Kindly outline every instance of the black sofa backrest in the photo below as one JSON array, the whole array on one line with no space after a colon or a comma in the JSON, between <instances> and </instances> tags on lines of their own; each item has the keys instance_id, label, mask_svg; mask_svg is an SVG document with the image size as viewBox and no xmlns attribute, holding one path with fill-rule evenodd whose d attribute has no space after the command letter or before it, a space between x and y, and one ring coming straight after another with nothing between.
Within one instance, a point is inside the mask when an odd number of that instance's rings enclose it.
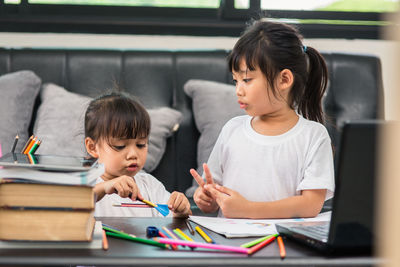
<instances>
[{"instance_id":1,"label":"black sofa backrest","mask_svg":"<svg viewBox=\"0 0 400 267\"><path fill-rule=\"evenodd\" d=\"M94 97L117 84L130 93L139 97L147 108L167 106L180 110L185 115L178 132L172 137L168 141L165 155L157 168L153 173L170 191L175 190L184 191L193 183L188 169L196 167L197 142L199 135L194 122L191 105L191 99L184 94L183 87L184 83L190 79L200 79L231 83L232 78L226 63L226 57L229 51L222 50L202 51L182 51L110 50L66 49L17 49L1 48L0 53L0 75L19 70L32 70L41 78L43 83L51 82L59 85L73 92ZM383 90L380 60L376 57L368 55L340 54L336 53L324 53L330 74L329 87L324 102L324 107L331 123L327 125L335 146L340 138L340 126L345 120L358 119L373 119L383 116ZM35 112L32 119L32 125L35 118ZM40 104L37 100L36 109Z\"/></svg>"}]
</instances>

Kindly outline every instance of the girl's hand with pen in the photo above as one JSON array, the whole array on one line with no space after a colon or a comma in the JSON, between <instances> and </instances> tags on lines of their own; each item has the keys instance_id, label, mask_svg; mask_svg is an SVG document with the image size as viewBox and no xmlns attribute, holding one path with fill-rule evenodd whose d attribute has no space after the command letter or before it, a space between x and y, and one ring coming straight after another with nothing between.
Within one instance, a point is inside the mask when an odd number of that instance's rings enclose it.
<instances>
[{"instance_id":1,"label":"girl's hand with pen","mask_svg":"<svg viewBox=\"0 0 400 267\"><path fill-rule=\"evenodd\" d=\"M180 192L176 191L172 192L170 197L167 203L169 209L174 213L174 217L187 217L192 214L190 207L190 203L189 201L184 194Z\"/></svg>"},{"instance_id":2,"label":"girl's hand with pen","mask_svg":"<svg viewBox=\"0 0 400 267\"><path fill-rule=\"evenodd\" d=\"M120 197L124 198L128 197L133 200L140 199L144 199L140 193L135 181L132 177L126 175L122 175L122 176L105 181L96 185L94 189L97 196L97 201L103 198L105 194L112 194L117 193Z\"/></svg>"},{"instance_id":3,"label":"girl's hand with pen","mask_svg":"<svg viewBox=\"0 0 400 267\"><path fill-rule=\"evenodd\" d=\"M203 166L204 171L206 180L206 182L204 182L203 178L198 174L196 170L190 168L190 172L193 177L199 185L199 186L196 190L193 197L194 200L197 205L203 212L208 213L214 212L218 210L218 205L214 197L213 196L205 186L208 185L213 185L215 184L212 178L211 172L210 171L206 163L204 163Z\"/></svg>"}]
</instances>

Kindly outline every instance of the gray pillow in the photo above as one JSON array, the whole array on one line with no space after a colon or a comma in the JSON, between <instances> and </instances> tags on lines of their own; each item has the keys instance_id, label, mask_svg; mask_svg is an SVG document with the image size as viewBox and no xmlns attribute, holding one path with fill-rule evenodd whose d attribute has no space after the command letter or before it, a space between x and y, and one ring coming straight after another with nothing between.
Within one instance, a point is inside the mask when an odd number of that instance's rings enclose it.
<instances>
[{"instance_id":1,"label":"gray pillow","mask_svg":"<svg viewBox=\"0 0 400 267\"><path fill-rule=\"evenodd\" d=\"M72 155L79 156L85 156L86 152L84 144L84 114L88 105L92 98L70 92L54 84L45 84L42 89L41 94L41 104L38 110L37 116L34 127L34 133L43 141L36 153L41 154ZM157 109L148 109L151 120L151 130L149 138L149 149L144 171L151 172L156 168L160 161L165 151L167 138L172 135L177 128L183 115L178 111L167 107L162 107Z\"/></svg>"},{"instance_id":2,"label":"gray pillow","mask_svg":"<svg viewBox=\"0 0 400 267\"><path fill-rule=\"evenodd\" d=\"M41 80L34 72L25 70L7 74L0 77L0 92L1 96L0 101L0 142L3 154L7 153L11 150L15 137L18 133L19 139L15 151L20 152L28 138L28 130L32 115L34 104L41 85Z\"/></svg>"},{"instance_id":3,"label":"gray pillow","mask_svg":"<svg viewBox=\"0 0 400 267\"><path fill-rule=\"evenodd\" d=\"M227 84L212 81L200 80L188 80L184 86L184 90L187 95L192 98L192 107L196 126L200 133L200 137L197 146L197 170L201 175L202 171L202 164L207 161L220 132L225 123L230 119L236 116L244 115L245 111L241 110L238 105L235 90L235 86ZM186 195L192 196L198 184L193 180L193 186L186 191Z\"/></svg>"}]
</instances>

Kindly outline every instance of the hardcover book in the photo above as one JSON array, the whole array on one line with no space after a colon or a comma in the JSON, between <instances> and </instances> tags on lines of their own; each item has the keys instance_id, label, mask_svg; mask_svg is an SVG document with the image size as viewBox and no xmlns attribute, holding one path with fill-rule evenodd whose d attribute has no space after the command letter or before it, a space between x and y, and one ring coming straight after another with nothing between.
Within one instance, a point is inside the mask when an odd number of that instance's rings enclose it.
<instances>
[{"instance_id":1,"label":"hardcover book","mask_svg":"<svg viewBox=\"0 0 400 267\"><path fill-rule=\"evenodd\" d=\"M33 209L20 207L22 208L0 208L0 240L19 240L42 241L91 241L95 220L93 214L93 210L75 210L53 209L41 209L35 208Z\"/></svg>"}]
</instances>

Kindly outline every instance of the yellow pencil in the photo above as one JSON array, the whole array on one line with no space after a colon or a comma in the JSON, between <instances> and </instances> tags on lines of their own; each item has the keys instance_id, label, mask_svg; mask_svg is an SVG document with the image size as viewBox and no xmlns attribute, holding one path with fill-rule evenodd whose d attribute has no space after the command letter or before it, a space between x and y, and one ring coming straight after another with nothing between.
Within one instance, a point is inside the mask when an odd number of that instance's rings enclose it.
<instances>
[{"instance_id":1,"label":"yellow pencil","mask_svg":"<svg viewBox=\"0 0 400 267\"><path fill-rule=\"evenodd\" d=\"M211 238L198 226L196 226L195 229L202 237L206 242L211 243L213 242Z\"/></svg>"},{"instance_id":2,"label":"yellow pencil","mask_svg":"<svg viewBox=\"0 0 400 267\"><path fill-rule=\"evenodd\" d=\"M157 205L147 200L143 199L144 200L140 200L150 206L155 207L157 207Z\"/></svg>"},{"instance_id":3,"label":"yellow pencil","mask_svg":"<svg viewBox=\"0 0 400 267\"><path fill-rule=\"evenodd\" d=\"M192 239L184 233L181 229L177 228L174 230L176 231L181 235L188 241L190 241L194 242L194 240Z\"/></svg>"}]
</instances>

